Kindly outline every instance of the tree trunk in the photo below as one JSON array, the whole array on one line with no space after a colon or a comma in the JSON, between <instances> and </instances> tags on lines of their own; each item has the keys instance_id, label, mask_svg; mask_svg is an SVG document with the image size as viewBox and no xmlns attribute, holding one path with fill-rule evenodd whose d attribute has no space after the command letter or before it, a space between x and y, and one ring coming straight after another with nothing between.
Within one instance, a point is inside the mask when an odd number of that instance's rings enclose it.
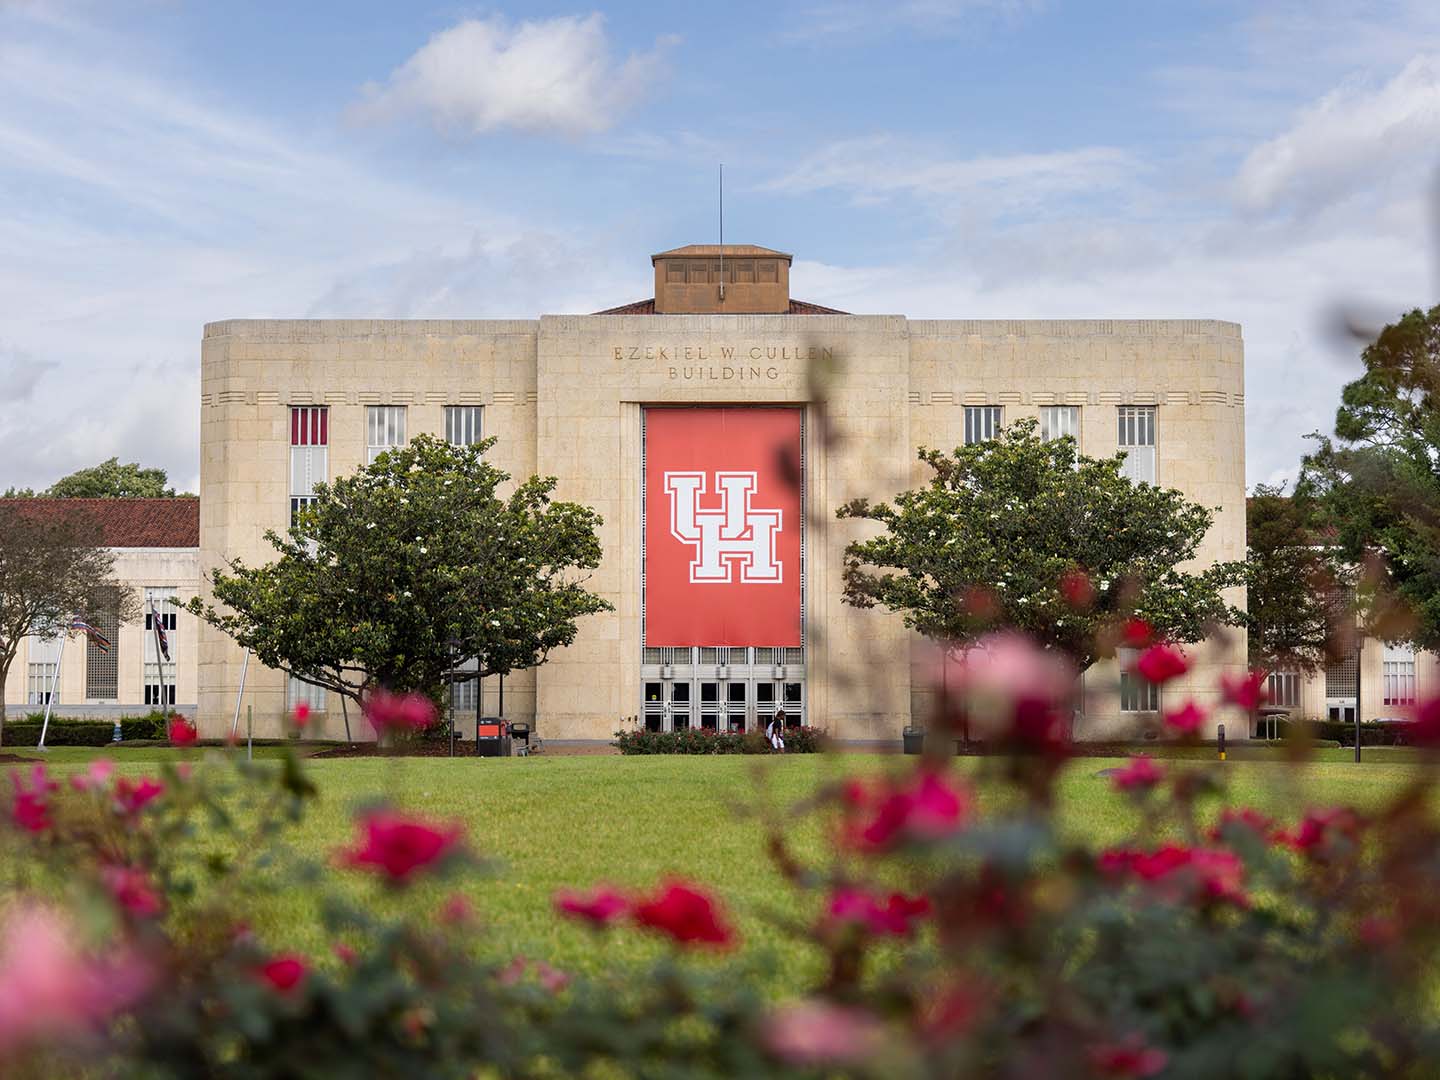
<instances>
[{"instance_id":1,"label":"tree trunk","mask_svg":"<svg viewBox=\"0 0 1440 1080\"><path fill-rule=\"evenodd\" d=\"M8 676L16 652L12 651L0 661L0 747L4 746L4 729L6 721L5 689L8 681Z\"/></svg>"}]
</instances>

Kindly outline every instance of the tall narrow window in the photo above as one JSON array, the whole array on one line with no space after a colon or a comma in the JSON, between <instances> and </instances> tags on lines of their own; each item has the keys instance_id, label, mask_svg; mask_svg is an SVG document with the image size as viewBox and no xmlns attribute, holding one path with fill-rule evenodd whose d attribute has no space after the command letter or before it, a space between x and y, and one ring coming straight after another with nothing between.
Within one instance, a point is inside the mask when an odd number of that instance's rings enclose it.
<instances>
[{"instance_id":1,"label":"tall narrow window","mask_svg":"<svg viewBox=\"0 0 1440 1080\"><path fill-rule=\"evenodd\" d=\"M1386 706L1399 706L1414 705L1416 698L1416 666L1414 649L1407 646L1395 646L1385 645L1383 653L1383 701Z\"/></svg>"},{"instance_id":2,"label":"tall narrow window","mask_svg":"<svg viewBox=\"0 0 1440 1080\"><path fill-rule=\"evenodd\" d=\"M1047 442L1067 436L1079 441L1080 435L1080 406L1046 406L1039 409L1040 436Z\"/></svg>"},{"instance_id":3,"label":"tall narrow window","mask_svg":"<svg viewBox=\"0 0 1440 1080\"><path fill-rule=\"evenodd\" d=\"M31 705L45 705L53 689L58 667L61 637L57 636L49 639L32 636L29 640L27 674L27 703Z\"/></svg>"},{"instance_id":4,"label":"tall narrow window","mask_svg":"<svg viewBox=\"0 0 1440 1080\"><path fill-rule=\"evenodd\" d=\"M143 655L143 683L144 703L149 706L174 705L176 701L176 631L178 623L178 610L173 601L177 593L175 587L148 587L143 590L144 630ZM170 659L163 659L154 629L154 621L157 617L160 621Z\"/></svg>"},{"instance_id":5,"label":"tall narrow window","mask_svg":"<svg viewBox=\"0 0 1440 1080\"><path fill-rule=\"evenodd\" d=\"M1151 406L1120 406L1118 410L1118 446L1126 455L1121 472L1134 483L1156 484L1155 427L1155 408Z\"/></svg>"},{"instance_id":6,"label":"tall narrow window","mask_svg":"<svg viewBox=\"0 0 1440 1080\"><path fill-rule=\"evenodd\" d=\"M1297 672L1272 672L1267 679L1267 696L1271 704L1284 708L1298 708L1301 703L1301 678Z\"/></svg>"},{"instance_id":7,"label":"tall narrow window","mask_svg":"<svg viewBox=\"0 0 1440 1080\"><path fill-rule=\"evenodd\" d=\"M466 446L478 443L482 438L482 408L478 406L447 406L445 411L446 439L451 445Z\"/></svg>"},{"instance_id":8,"label":"tall narrow window","mask_svg":"<svg viewBox=\"0 0 1440 1080\"><path fill-rule=\"evenodd\" d=\"M290 496L290 521L294 524L300 511L314 502L314 484L328 479L328 409L324 407L291 407Z\"/></svg>"},{"instance_id":9,"label":"tall narrow window","mask_svg":"<svg viewBox=\"0 0 1440 1080\"><path fill-rule=\"evenodd\" d=\"M1120 649L1117 655L1121 667L1120 684L1120 707L1122 712L1155 712L1159 710L1160 692L1159 686L1143 678L1133 670L1139 654L1135 649Z\"/></svg>"},{"instance_id":10,"label":"tall narrow window","mask_svg":"<svg viewBox=\"0 0 1440 1080\"><path fill-rule=\"evenodd\" d=\"M107 598L102 598L97 610L85 613L87 621L106 639L103 643L90 635L86 634L86 700L91 701L114 701L118 699L119 641L118 594Z\"/></svg>"},{"instance_id":11,"label":"tall narrow window","mask_svg":"<svg viewBox=\"0 0 1440 1080\"><path fill-rule=\"evenodd\" d=\"M368 406L367 411L367 449L366 464L373 464L380 454L392 448L405 445L406 439L406 406Z\"/></svg>"},{"instance_id":12,"label":"tall narrow window","mask_svg":"<svg viewBox=\"0 0 1440 1080\"><path fill-rule=\"evenodd\" d=\"M293 713L296 706L303 703L312 711L317 712L326 711L327 691L289 675L287 682L287 710Z\"/></svg>"},{"instance_id":13,"label":"tall narrow window","mask_svg":"<svg viewBox=\"0 0 1440 1080\"><path fill-rule=\"evenodd\" d=\"M964 440L967 445L978 443L992 439L998 434L1002 426L1002 406L986 406L972 407L966 406L965 411L965 425Z\"/></svg>"}]
</instances>

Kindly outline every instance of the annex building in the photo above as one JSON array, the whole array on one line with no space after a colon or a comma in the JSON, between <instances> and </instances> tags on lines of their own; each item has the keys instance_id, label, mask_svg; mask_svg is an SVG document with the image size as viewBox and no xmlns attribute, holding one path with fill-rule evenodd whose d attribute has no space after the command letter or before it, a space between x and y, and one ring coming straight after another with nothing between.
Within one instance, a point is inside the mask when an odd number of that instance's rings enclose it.
<instances>
[{"instance_id":1,"label":"annex building","mask_svg":"<svg viewBox=\"0 0 1440 1080\"><path fill-rule=\"evenodd\" d=\"M761 247L693 245L653 255L654 297L593 314L518 320L233 320L207 324L202 343L200 561L205 569L236 557L253 564L272 557L263 532L283 528L321 480L344 474L421 431L463 442L496 435L494 460L511 474L558 476L557 497L587 503L603 515L604 562L589 582L616 610L583 620L578 640L539 669L504 680L504 715L534 720L545 739L608 739L625 717L659 727L761 725L780 708L847 740L891 739L928 712L930 693L922 652L896 615L842 604L843 549L865 524L835 519L837 507L856 497L887 498L927 477L915 450L984 439L1020 417L1037 417L1046 435L1074 435L1089 456L1126 452L1131 478L1174 487L1217 512L1202 559L1238 559L1244 555L1244 360L1240 326L1216 320L912 320L900 315L845 313L791 297L791 255ZM1088 673L1082 739L1132 733L1163 706L1155 692L1107 666ZM232 719L243 653L224 636L201 626L198 635L198 711L202 735L221 735ZM339 704L252 663L245 692L259 733L276 733L285 711L303 698L321 713L318 735L342 735ZM1164 691L1213 703L1220 669L1243 667L1243 634L1199 652L1201 662L1184 684ZM492 679L458 708L496 714L501 687Z\"/></svg>"}]
</instances>

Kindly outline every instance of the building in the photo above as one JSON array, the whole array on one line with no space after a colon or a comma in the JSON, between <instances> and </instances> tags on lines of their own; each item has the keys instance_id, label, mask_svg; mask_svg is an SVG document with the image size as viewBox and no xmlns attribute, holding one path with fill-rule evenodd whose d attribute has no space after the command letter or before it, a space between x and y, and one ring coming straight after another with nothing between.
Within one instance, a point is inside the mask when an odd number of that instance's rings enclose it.
<instances>
[{"instance_id":1,"label":"building","mask_svg":"<svg viewBox=\"0 0 1440 1080\"><path fill-rule=\"evenodd\" d=\"M97 528L101 545L113 552L115 580L135 591L146 614L137 622L120 624L115 611L80 612L113 644L109 651L100 649L82 633L73 634L63 641L26 638L3 687L9 716L44 710L48 693L54 693L54 716L104 718L142 714L165 703L192 717L197 711L197 621L176 607L197 594L200 582L200 505L195 497L145 499L34 499L0 500L9 507L33 514L81 516ZM158 652L149 614L152 603L164 623L171 659L166 663Z\"/></svg>"},{"instance_id":2,"label":"building","mask_svg":"<svg viewBox=\"0 0 1440 1080\"><path fill-rule=\"evenodd\" d=\"M584 620L577 642L536 671L516 674L504 684L506 716L535 719L545 738L606 739L627 716L658 726L759 724L780 708L851 740L892 739L931 702L918 649L897 616L842 605L843 548L864 524L835 520L836 507L858 496L887 497L925 477L914 450L986 438L1018 417L1037 417L1048 434L1073 434L1090 456L1125 450L1131 477L1175 487L1217 512L1202 560L1244 557L1244 349L1238 324L1211 320L924 320L844 313L790 297L791 255L761 247L696 245L654 255L654 297L598 313L522 320L232 320L207 324L202 345L201 560L206 568L236 557L254 565L271 557L263 532L283 528L320 479L341 475L422 430L463 442L494 434L494 459L514 475L555 474L559 497L583 501L602 513L605 559L590 584L615 605L615 613ZM1155 691L1120 677L1112 663L1089 673L1082 738L1131 733L1162 705ZM219 735L233 713L244 658L229 639L202 627L199 646L199 718L203 735ZM252 664L246 693L260 733L275 734L285 711L302 698L317 708L325 736L344 731L336 702ZM1219 672L1243 667L1244 638L1202 652L1202 663L1172 693L1213 702ZM478 706L497 712L500 686L491 679Z\"/></svg>"}]
</instances>

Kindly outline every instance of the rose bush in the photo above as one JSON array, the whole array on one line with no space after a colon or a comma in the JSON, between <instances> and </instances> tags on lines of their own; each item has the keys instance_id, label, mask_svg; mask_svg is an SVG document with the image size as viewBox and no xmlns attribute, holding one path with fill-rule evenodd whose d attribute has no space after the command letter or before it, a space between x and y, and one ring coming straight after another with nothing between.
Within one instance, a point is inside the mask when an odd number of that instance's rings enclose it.
<instances>
[{"instance_id":1,"label":"rose bush","mask_svg":"<svg viewBox=\"0 0 1440 1080\"><path fill-rule=\"evenodd\" d=\"M643 971L617 964L590 978L479 946L485 918L456 893L438 904L425 885L485 868L459 825L390 806L366 806L318 864L276 856L314 792L298 761L206 763L135 779L100 763L62 783L44 767L10 771L0 817L0 1075L45 1076L72 1072L156 1076L492 1076L1255 1077L1428 1076L1440 1071L1440 1023L1432 978L1440 942L1440 833L1433 805L1436 760L1428 747L1393 800L1370 809L1302 803L1283 821L1227 803L1221 766L1138 757L1099 776L1130 821L1126 835L1102 844L1056 818L1056 786L1074 762L1063 736L1070 687L1051 655L1010 636L974 671L949 672L936 731L982 730L1008 752L978 759L963 773L950 758L901 759L881 776L835 777L802 806L757 815L760 845L796 894L783 911L737 911L718 888L675 878L634 890L598 884L556 894L555 917L579 921L597 936L645 934L667 944L666 956ZM312 893L329 951L309 956L261 939L244 921L248 896L288 874ZM786 1001L765 998L765 957L747 946L744 918L769 920L812 952L814 979ZM800 814L818 815L829 845L813 862L790 846ZM1222 710L1253 707L1258 680L1234 679ZM1170 678L1174 657L1160 657L1152 674Z\"/></svg>"}]
</instances>

